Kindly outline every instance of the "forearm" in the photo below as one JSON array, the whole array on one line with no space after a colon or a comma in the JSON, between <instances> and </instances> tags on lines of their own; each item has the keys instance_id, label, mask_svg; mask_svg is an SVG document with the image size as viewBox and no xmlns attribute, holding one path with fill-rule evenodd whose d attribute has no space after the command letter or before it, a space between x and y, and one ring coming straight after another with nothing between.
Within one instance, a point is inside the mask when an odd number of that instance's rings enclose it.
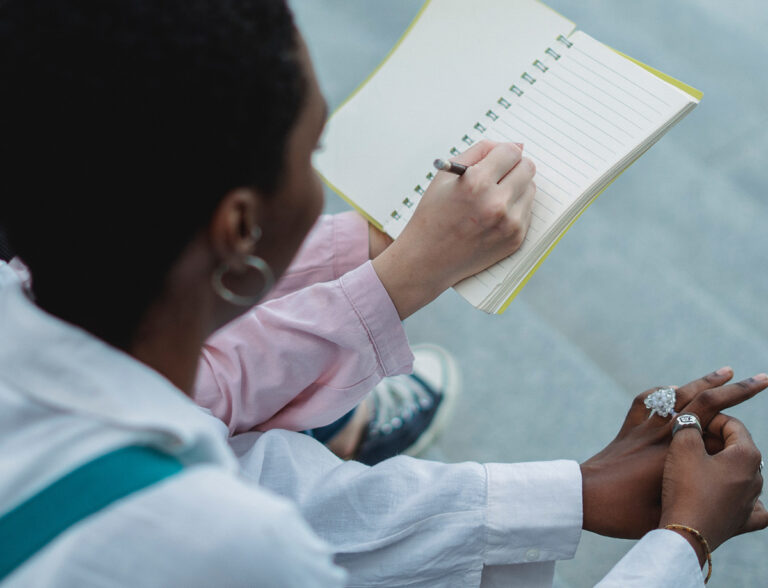
<instances>
[{"instance_id":1,"label":"forearm","mask_svg":"<svg viewBox=\"0 0 768 588\"><path fill-rule=\"evenodd\" d=\"M405 333L390 299L369 264L365 264L335 281L317 284L262 305L212 336L204 346L193 398L225 422L233 433L257 428L264 430L277 427L298 430L326 425L356 406L381 378L411 370L412 357Z\"/></svg>"},{"instance_id":2,"label":"forearm","mask_svg":"<svg viewBox=\"0 0 768 588\"><path fill-rule=\"evenodd\" d=\"M432 273L421 262L417 251L394 245L374 259L372 264L395 307L401 320L405 319L434 300L445 290L451 286L448 280L442 281L431 277Z\"/></svg>"}]
</instances>

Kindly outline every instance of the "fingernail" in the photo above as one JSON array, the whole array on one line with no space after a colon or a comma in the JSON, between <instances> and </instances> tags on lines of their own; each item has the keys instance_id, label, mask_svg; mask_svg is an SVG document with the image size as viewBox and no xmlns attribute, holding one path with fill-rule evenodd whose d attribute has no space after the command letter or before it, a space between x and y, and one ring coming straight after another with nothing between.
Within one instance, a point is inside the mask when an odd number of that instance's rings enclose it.
<instances>
[{"instance_id":1,"label":"fingernail","mask_svg":"<svg viewBox=\"0 0 768 588\"><path fill-rule=\"evenodd\" d=\"M524 144L522 143L515 143L515 145L517 145L521 150L521 152L524 148Z\"/></svg>"},{"instance_id":2,"label":"fingernail","mask_svg":"<svg viewBox=\"0 0 768 588\"><path fill-rule=\"evenodd\" d=\"M768 374L762 373L755 375L752 379L757 382L763 382L768 381Z\"/></svg>"},{"instance_id":3,"label":"fingernail","mask_svg":"<svg viewBox=\"0 0 768 588\"><path fill-rule=\"evenodd\" d=\"M725 366L715 371L715 374L719 376L724 376L729 374L732 372L732 368L729 366Z\"/></svg>"}]
</instances>

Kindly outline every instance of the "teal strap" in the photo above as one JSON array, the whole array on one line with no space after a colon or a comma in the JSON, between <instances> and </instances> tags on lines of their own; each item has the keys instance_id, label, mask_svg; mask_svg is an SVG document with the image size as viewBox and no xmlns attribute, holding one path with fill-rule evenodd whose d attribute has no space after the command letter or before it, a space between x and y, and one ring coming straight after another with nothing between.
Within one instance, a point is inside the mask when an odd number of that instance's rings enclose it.
<instances>
[{"instance_id":1,"label":"teal strap","mask_svg":"<svg viewBox=\"0 0 768 588\"><path fill-rule=\"evenodd\" d=\"M177 459L152 448L139 446L129 446L101 456L68 473L0 518L0 545L4 546L0 552L0 581L71 526L123 497L149 486L180 471L183 467Z\"/></svg>"}]
</instances>

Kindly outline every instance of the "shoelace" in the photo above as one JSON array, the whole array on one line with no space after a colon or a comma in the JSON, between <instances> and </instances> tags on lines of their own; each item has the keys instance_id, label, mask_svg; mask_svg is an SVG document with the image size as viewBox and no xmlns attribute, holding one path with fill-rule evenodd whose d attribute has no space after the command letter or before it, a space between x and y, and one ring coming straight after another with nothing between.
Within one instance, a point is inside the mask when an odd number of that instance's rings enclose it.
<instances>
[{"instance_id":1,"label":"shoelace","mask_svg":"<svg viewBox=\"0 0 768 588\"><path fill-rule=\"evenodd\" d=\"M404 422L420 411L429 409L433 404L433 399L418 381L409 376L399 376L388 378L375 387L373 392L374 410L374 417L370 425L370 433L375 434L388 434L402 426Z\"/></svg>"}]
</instances>

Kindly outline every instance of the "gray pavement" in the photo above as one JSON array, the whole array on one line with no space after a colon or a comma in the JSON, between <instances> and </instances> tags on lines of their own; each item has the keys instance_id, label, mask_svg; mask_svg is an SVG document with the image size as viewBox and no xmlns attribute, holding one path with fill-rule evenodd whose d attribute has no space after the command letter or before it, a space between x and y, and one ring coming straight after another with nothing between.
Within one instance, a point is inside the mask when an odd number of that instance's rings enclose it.
<instances>
[{"instance_id":1,"label":"gray pavement","mask_svg":"<svg viewBox=\"0 0 768 588\"><path fill-rule=\"evenodd\" d=\"M617 180L580 219L502 317L485 316L450 291L406 323L411 341L436 341L459 356L465 376L465 392L452 427L429 456L441 460L515 461L561 458L584 460L612 439L634 394L658 384L680 383L728 363L743 377L768 369L768 314L763 303L768 297L768 123L768 78L763 69L768 57L764 31L768 25L768 8L760 0L696 0L625 2L607 0L549 0L549 4L596 38L704 90L704 101L687 119ZM292 0L331 107L338 105L384 57L421 6L420 0ZM733 539L714 553L713 587L767 586L768 578L768 532ZM558 565L557 587L592 586L632 544L585 533L575 559ZM768 452L768 395L732 412L746 422L759 446ZM327 211L347 210L348 206L328 191Z\"/></svg>"}]
</instances>

